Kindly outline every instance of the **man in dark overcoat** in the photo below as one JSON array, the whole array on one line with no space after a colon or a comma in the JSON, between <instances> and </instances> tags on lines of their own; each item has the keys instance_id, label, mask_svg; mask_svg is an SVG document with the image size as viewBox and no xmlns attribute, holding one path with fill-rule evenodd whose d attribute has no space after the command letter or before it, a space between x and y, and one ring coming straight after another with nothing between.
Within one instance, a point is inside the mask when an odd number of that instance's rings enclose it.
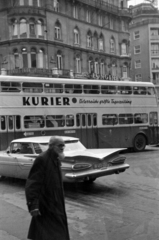
<instances>
[{"instance_id":1,"label":"man in dark overcoat","mask_svg":"<svg viewBox=\"0 0 159 240\"><path fill-rule=\"evenodd\" d=\"M64 195L63 186L60 163L60 159L64 158L63 152L65 145L63 139L57 136L55 136L50 138L48 150L38 156L35 160L33 165L31 169L27 180L25 189L26 197L28 208L32 218L28 234L28 239L37 240L70 240L69 235L67 219L65 208Z\"/></svg>"}]
</instances>

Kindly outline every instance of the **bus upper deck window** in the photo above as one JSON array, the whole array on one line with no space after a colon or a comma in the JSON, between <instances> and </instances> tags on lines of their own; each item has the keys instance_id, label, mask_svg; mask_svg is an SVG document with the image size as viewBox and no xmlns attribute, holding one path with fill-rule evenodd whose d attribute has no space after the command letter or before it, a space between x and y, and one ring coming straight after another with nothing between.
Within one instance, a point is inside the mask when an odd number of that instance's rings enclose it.
<instances>
[{"instance_id":1,"label":"bus upper deck window","mask_svg":"<svg viewBox=\"0 0 159 240\"><path fill-rule=\"evenodd\" d=\"M105 86L101 86L101 93L104 94L116 94L116 86L111 85L107 85Z\"/></svg>"},{"instance_id":2,"label":"bus upper deck window","mask_svg":"<svg viewBox=\"0 0 159 240\"><path fill-rule=\"evenodd\" d=\"M77 94L81 94L82 92L82 85L74 84L65 84L65 93L67 93L71 94L72 93Z\"/></svg>"},{"instance_id":3,"label":"bus upper deck window","mask_svg":"<svg viewBox=\"0 0 159 240\"><path fill-rule=\"evenodd\" d=\"M21 90L21 84L18 82L1 82L1 91L4 92L20 92Z\"/></svg>"},{"instance_id":4,"label":"bus upper deck window","mask_svg":"<svg viewBox=\"0 0 159 240\"><path fill-rule=\"evenodd\" d=\"M99 94L100 92L100 87L97 85L84 85L84 93L89 94Z\"/></svg>"},{"instance_id":5,"label":"bus upper deck window","mask_svg":"<svg viewBox=\"0 0 159 240\"><path fill-rule=\"evenodd\" d=\"M117 91L119 94L132 94L132 90L131 86L118 86Z\"/></svg>"},{"instance_id":6,"label":"bus upper deck window","mask_svg":"<svg viewBox=\"0 0 159 240\"><path fill-rule=\"evenodd\" d=\"M31 92L35 93L39 93L43 92L43 84L42 83L30 82L23 82L22 87L22 88L24 92L33 93Z\"/></svg>"},{"instance_id":7,"label":"bus upper deck window","mask_svg":"<svg viewBox=\"0 0 159 240\"><path fill-rule=\"evenodd\" d=\"M61 84L45 83L44 86L44 91L47 93L63 93L63 85Z\"/></svg>"}]
</instances>

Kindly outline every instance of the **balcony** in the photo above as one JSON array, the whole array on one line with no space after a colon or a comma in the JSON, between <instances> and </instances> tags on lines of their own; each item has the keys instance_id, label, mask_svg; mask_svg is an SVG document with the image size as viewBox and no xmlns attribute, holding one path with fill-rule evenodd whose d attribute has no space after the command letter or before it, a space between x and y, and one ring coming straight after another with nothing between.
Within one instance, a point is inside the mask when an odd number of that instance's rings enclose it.
<instances>
[{"instance_id":1,"label":"balcony","mask_svg":"<svg viewBox=\"0 0 159 240\"><path fill-rule=\"evenodd\" d=\"M116 6L112 4L106 3L105 1L99 0L75 0L77 1L93 7L103 10L108 12L113 13L117 15L118 15L119 8Z\"/></svg>"},{"instance_id":2,"label":"balcony","mask_svg":"<svg viewBox=\"0 0 159 240\"><path fill-rule=\"evenodd\" d=\"M53 69L48 69L32 68L24 68L20 69L17 69L7 70L7 75L25 76L29 76L44 77L53 77L66 78L70 78L70 70L62 69L63 70Z\"/></svg>"}]
</instances>

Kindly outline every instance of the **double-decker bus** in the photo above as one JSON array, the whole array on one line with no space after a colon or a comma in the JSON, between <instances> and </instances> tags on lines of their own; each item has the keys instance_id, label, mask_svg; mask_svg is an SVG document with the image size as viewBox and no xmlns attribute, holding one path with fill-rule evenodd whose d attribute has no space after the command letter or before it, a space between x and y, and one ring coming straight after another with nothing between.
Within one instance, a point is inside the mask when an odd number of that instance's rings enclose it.
<instances>
[{"instance_id":1,"label":"double-decker bus","mask_svg":"<svg viewBox=\"0 0 159 240\"><path fill-rule=\"evenodd\" d=\"M88 148L132 148L136 151L142 151L148 145L158 144L158 114L157 99L154 85L151 83L120 81L88 80L52 78L12 76L0 76L0 149L5 150L12 139L24 137L47 135L63 135L79 137L82 143Z\"/></svg>"}]
</instances>

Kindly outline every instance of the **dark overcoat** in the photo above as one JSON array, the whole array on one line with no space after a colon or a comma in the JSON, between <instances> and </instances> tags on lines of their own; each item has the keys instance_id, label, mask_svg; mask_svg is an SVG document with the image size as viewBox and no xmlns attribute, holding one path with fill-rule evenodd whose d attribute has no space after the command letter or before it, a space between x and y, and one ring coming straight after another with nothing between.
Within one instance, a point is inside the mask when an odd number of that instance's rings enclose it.
<instances>
[{"instance_id":1,"label":"dark overcoat","mask_svg":"<svg viewBox=\"0 0 159 240\"><path fill-rule=\"evenodd\" d=\"M60 164L58 157L55 153L53 155L49 149L37 157L30 171L26 184L25 190L27 203L29 211L39 208L41 215L32 218L28 234L28 239L39 240L69 240L69 233L68 229L67 218L65 208L64 195Z\"/></svg>"}]
</instances>

